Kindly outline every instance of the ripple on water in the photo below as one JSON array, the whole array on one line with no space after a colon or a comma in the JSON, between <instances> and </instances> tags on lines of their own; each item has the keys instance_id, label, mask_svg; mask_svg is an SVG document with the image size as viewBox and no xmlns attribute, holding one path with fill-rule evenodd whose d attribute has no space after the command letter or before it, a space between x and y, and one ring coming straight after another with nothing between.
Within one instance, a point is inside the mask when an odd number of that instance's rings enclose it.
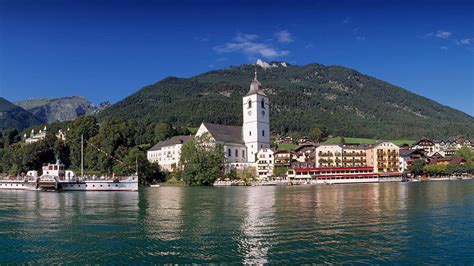
<instances>
[{"instance_id":1,"label":"ripple on water","mask_svg":"<svg viewBox=\"0 0 474 266\"><path fill-rule=\"evenodd\" d=\"M415 184L382 184L325 186L201 188L166 187L155 189L144 189L139 193L43 193L19 191L0 191L0 246L9 248L0 250L0 263L121 263L204 263L209 262L262 263L403 263L470 264L474 259L473 245L474 237L474 181Z\"/></svg>"}]
</instances>

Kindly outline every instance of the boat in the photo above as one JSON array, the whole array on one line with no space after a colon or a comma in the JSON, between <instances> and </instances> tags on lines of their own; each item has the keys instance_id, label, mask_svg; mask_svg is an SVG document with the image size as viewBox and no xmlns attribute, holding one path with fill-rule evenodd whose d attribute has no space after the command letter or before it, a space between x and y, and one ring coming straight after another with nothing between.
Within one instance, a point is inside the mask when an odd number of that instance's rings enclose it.
<instances>
[{"instance_id":1,"label":"boat","mask_svg":"<svg viewBox=\"0 0 474 266\"><path fill-rule=\"evenodd\" d=\"M153 184L149 186L153 188L160 187L160 185L158 184Z\"/></svg>"},{"instance_id":2,"label":"boat","mask_svg":"<svg viewBox=\"0 0 474 266\"><path fill-rule=\"evenodd\" d=\"M77 176L73 171L66 170L64 165L58 160L53 164L47 164L42 166L42 174L40 177L37 171L29 171L25 176L13 177L7 177L0 180L0 189L15 190L23 190L58 191L138 191L138 165L137 168L137 172L132 176L118 176L112 175L111 177L103 176L99 177L95 176L85 176L83 173L83 141L81 141L81 176Z\"/></svg>"}]
</instances>

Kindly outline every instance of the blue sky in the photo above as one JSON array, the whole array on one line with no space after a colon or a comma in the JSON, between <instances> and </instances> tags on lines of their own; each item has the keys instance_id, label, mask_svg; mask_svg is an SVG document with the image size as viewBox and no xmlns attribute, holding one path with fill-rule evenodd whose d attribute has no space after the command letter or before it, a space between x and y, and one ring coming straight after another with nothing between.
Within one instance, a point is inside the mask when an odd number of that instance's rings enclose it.
<instances>
[{"instance_id":1,"label":"blue sky","mask_svg":"<svg viewBox=\"0 0 474 266\"><path fill-rule=\"evenodd\" d=\"M346 66L394 84L465 112L474 116L474 1L230 1L108 1L0 0L0 95L12 101L34 97L58 97L81 94L96 103L107 100L115 102L129 95L144 86L158 81L167 76L188 77L214 69L253 62L258 58L268 61L283 61L300 65L316 62L321 64Z\"/></svg>"}]
</instances>

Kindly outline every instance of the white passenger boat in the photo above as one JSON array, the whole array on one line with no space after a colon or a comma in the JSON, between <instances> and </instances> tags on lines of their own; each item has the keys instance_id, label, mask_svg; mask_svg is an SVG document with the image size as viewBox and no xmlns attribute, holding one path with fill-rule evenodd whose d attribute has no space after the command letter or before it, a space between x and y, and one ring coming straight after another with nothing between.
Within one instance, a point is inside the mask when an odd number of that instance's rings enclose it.
<instances>
[{"instance_id":1,"label":"white passenger boat","mask_svg":"<svg viewBox=\"0 0 474 266\"><path fill-rule=\"evenodd\" d=\"M29 171L25 176L0 178L0 189L17 190L32 190L55 191L138 191L138 177L137 173L132 176L115 176L109 177L103 176L99 177L95 176L83 176L83 145L81 145L81 176L79 177L72 171L65 169L65 166L58 161L54 164L47 164L42 167L42 175L38 176L38 171Z\"/></svg>"}]
</instances>

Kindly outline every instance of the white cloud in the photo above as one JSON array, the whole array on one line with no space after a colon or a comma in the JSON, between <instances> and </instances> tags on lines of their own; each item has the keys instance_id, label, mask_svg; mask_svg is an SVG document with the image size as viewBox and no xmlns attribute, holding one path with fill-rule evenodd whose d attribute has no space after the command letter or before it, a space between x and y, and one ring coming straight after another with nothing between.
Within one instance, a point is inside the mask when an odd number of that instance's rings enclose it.
<instances>
[{"instance_id":1,"label":"white cloud","mask_svg":"<svg viewBox=\"0 0 474 266\"><path fill-rule=\"evenodd\" d=\"M443 50L448 50L448 47L446 46L440 46L440 49Z\"/></svg>"},{"instance_id":2,"label":"white cloud","mask_svg":"<svg viewBox=\"0 0 474 266\"><path fill-rule=\"evenodd\" d=\"M274 35L277 41L281 43L289 43L293 42L293 39L291 33L286 30L281 30L283 31L276 32Z\"/></svg>"},{"instance_id":3,"label":"white cloud","mask_svg":"<svg viewBox=\"0 0 474 266\"><path fill-rule=\"evenodd\" d=\"M215 51L220 54L236 52L241 52L251 57L256 56L261 56L267 58L274 58L287 56L290 52L286 50L280 50L274 47L267 43L258 42L258 35L252 34L243 34L239 33L231 42L227 42L226 44L213 47Z\"/></svg>"},{"instance_id":4,"label":"white cloud","mask_svg":"<svg viewBox=\"0 0 474 266\"><path fill-rule=\"evenodd\" d=\"M356 40L363 41L365 40L365 37L363 36L358 36L357 35Z\"/></svg>"},{"instance_id":5,"label":"white cloud","mask_svg":"<svg viewBox=\"0 0 474 266\"><path fill-rule=\"evenodd\" d=\"M474 39L472 38L464 38L466 39L462 39L458 42L461 44L466 45L470 45L473 41Z\"/></svg>"},{"instance_id":6,"label":"white cloud","mask_svg":"<svg viewBox=\"0 0 474 266\"><path fill-rule=\"evenodd\" d=\"M446 39L448 39L452 34L451 32L442 30L439 30L437 31L435 36L439 38Z\"/></svg>"}]
</instances>

